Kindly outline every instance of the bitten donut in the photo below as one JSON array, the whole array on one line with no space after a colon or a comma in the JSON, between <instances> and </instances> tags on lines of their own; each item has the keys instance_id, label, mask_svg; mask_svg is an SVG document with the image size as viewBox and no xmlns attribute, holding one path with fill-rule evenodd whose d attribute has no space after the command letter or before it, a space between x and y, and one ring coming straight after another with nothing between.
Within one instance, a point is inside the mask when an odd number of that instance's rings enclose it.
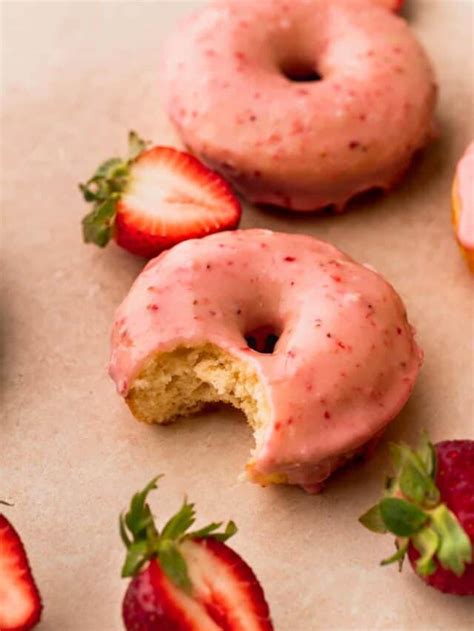
<instances>
[{"instance_id":1,"label":"bitten donut","mask_svg":"<svg viewBox=\"0 0 474 631\"><path fill-rule=\"evenodd\" d=\"M200 9L184 21L165 47L161 76L162 98L169 115L186 145L205 162L225 175L245 197L256 203L278 205L297 211L317 210L331 205L339 210L356 194L375 188L388 190L398 182L408 167L415 152L424 146L430 137L436 93L433 70L422 48L403 19L367 0L225 0Z\"/></svg>"},{"instance_id":2,"label":"bitten donut","mask_svg":"<svg viewBox=\"0 0 474 631\"><path fill-rule=\"evenodd\" d=\"M182 243L151 261L140 275L117 312L113 329L110 374L137 419L151 423L165 423L200 410L204 405L222 400L242 409L255 433L256 445L246 469L249 478L257 483L291 483L315 492L332 471L374 441L407 401L423 360L398 293L378 274L354 261L333 246L310 237L256 229L222 233ZM272 332L277 341L272 353L261 353L250 347L246 340L262 329Z\"/></svg>"},{"instance_id":3,"label":"bitten donut","mask_svg":"<svg viewBox=\"0 0 474 631\"><path fill-rule=\"evenodd\" d=\"M455 230L456 238L468 263L470 269L474 274L474 141L469 146L457 166L452 193L452 217Z\"/></svg>"}]
</instances>

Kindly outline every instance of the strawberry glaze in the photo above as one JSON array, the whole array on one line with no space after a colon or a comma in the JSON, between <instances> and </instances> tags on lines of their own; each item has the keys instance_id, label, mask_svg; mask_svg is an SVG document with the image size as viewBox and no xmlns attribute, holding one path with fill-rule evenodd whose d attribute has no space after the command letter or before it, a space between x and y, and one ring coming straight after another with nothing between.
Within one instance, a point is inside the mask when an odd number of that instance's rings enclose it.
<instances>
[{"instance_id":1,"label":"strawberry glaze","mask_svg":"<svg viewBox=\"0 0 474 631\"><path fill-rule=\"evenodd\" d=\"M340 210L354 194L376 187L387 190L398 182L408 167L413 156L430 138L437 89L432 68L422 48L403 19L367 0L221 0L198 10L183 22L165 46L160 77L163 103L186 145L203 160L222 173L251 201L277 205L300 211L319 209L331 204ZM302 82L289 80L285 73L307 74L312 72L319 75L321 80Z\"/></svg>"},{"instance_id":2,"label":"strawberry glaze","mask_svg":"<svg viewBox=\"0 0 474 631\"><path fill-rule=\"evenodd\" d=\"M381 432L400 410L410 395L422 362L422 353L416 343L401 300L390 284L374 271L357 263L331 245L304 235L292 235L256 229L220 233L202 239L186 241L151 261L137 279L117 312L113 329L110 373L121 395L126 396L136 377L147 361L156 354L183 346L191 347L211 343L250 365L264 385L271 409L262 443L249 469L249 476L257 481L271 474L282 474L285 480L316 491L319 483ZM270 327L280 337L272 354L260 353L247 345L244 335L263 326Z\"/></svg>"}]
</instances>

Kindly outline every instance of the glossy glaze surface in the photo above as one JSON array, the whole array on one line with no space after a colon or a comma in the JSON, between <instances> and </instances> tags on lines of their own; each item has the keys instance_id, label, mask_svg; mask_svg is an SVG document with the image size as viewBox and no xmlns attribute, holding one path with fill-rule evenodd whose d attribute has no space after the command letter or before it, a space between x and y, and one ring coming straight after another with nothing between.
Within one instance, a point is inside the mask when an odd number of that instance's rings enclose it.
<instances>
[{"instance_id":1,"label":"glossy glaze surface","mask_svg":"<svg viewBox=\"0 0 474 631\"><path fill-rule=\"evenodd\" d=\"M121 395L125 396L142 367L154 354L183 346L195 346L212 343L252 366L265 386L271 409L262 445L255 456L254 475L283 474L288 481L310 489L326 478L346 455L358 450L379 433L398 412L409 397L422 361L422 354L416 343L401 300L392 287L376 272L353 261L334 247L308 236L277 233L267 230L240 230L184 242L150 262L138 278L117 312L113 332L110 371ZM261 326L270 326L280 338L272 354L262 354L248 347L245 334Z\"/></svg>"},{"instance_id":2,"label":"glossy glaze surface","mask_svg":"<svg viewBox=\"0 0 474 631\"><path fill-rule=\"evenodd\" d=\"M188 16L170 37L163 51L160 78L161 99L185 144L203 160L226 176L252 202L280 205L293 210L308 211L332 205L341 210L353 195L372 188L390 189L403 176L415 152L426 144L431 134L436 92L434 76L429 60L404 19L367 0L261 0L224 0L207 6ZM303 75L315 71L321 80L305 82L290 80L288 76Z\"/></svg>"}]
</instances>

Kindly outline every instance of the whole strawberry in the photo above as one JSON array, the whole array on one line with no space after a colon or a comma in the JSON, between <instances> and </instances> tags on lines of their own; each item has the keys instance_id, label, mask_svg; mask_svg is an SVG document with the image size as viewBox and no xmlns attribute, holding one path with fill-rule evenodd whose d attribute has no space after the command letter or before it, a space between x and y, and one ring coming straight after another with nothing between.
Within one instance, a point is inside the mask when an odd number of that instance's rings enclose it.
<instances>
[{"instance_id":1,"label":"whole strawberry","mask_svg":"<svg viewBox=\"0 0 474 631\"><path fill-rule=\"evenodd\" d=\"M120 530L122 539L127 549L127 555L122 571L122 577L132 577L124 598L122 612L127 631L274 631L262 588L250 567L232 550L224 542L236 532L235 523L229 522L223 532L218 532L222 524L213 523L197 531L189 531L195 520L194 505L185 502L179 511L158 531L146 500L149 492L156 487L157 477L140 492L134 495L128 512L120 517Z\"/></svg>"},{"instance_id":2,"label":"whole strawberry","mask_svg":"<svg viewBox=\"0 0 474 631\"><path fill-rule=\"evenodd\" d=\"M93 210L82 219L83 239L104 248L113 237L119 246L136 255L150 258L186 239L202 237L208 234L237 227L241 216L241 205L225 180L188 153L169 147L158 146L147 148L148 143L139 138L135 132L130 132L128 158L111 158L101 164L91 178L79 187L86 201L93 204Z\"/></svg>"},{"instance_id":3,"label":"whole strawberry","mask_svg":"<svg viewBox=\"0 0 474 631\"><path fill-rule=\"evenodd\" d=\"M384 533L388 531L396 535L397 553L381 563L384 565L396 561L402 561L406 553L415 572L429 585L442 592L458 595L474 595L474 440L457 440L440 442L433 446L425 437L421 446L416 452L405 445L391 445L391 453L395 471L394 477L388 479L383 499L360 518L361 523L374 532Z\"/></svg>"}]
</instances>

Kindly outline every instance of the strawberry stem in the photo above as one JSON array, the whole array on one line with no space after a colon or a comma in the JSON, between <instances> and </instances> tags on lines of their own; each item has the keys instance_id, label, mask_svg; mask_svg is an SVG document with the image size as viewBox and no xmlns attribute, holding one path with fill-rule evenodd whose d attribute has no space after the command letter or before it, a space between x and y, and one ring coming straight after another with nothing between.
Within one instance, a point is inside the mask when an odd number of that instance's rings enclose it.
<instances>
[{"instance_id":1,"label":"strawberry stem","mask_svg":"<svg viewBox=\"0 0 474 631\"><path fill-rule=\"evenodd\" d=\"M195 515L194 504L188 502L186 498L178 512L168 520L160 532L157 528L147 500L149 493L157 488L157 483L162 476L157 476L148 483L143 490L136 493L132 498L128 511L120 515L119 524L120 535L127 551L125 560L122 570L122 577L128 577L135 576L150 559L159 559L160 566L174 584L186 591L191 591L191 584L184 559L179 549L180 543L186 539L208 538L214 538L220 541L225 541L236 533L237 529L233 521L229 521L223 532L217 532L221 527L223 523L212 523L197 531L189 531L195 521Z\"/></svg>"},{"instance_id":2,"label":"strawberry stem","mask_svg":"<svg viewBox=\"0 0 474 631\"><path fill-rule=\"evenodd\" d=\"M132 164L146 148L149 143L141 139L134 131L130 131L128 138L128 155L124 159L116 157L107 160L98 167L92 177L85 184L78 184L86 203L92 203L92 210L83 218L82 223L83 238L86 243L93 243L101 247L105 247L113 236L114 232L117 203L125 190L130 178L130 169Z\"/></svg>"},{"instance_id":3,"label":"strawberry stem","mask_svg":"<svg viewBox=\"0 0 474 631\"><path fill-rule=\"evenodd\" d=\"M403 444L390 446L391 457L396 474L386 481L384 498L358 519L366 528L378 533L392 532L400 539L398 551L391 557L382 562L383 565L402 560L411 541L421 555L417 562L417 571L422 576L428 576L436 570L436 560L444 568L459 576L463 575L466 565L472 562L472 543L457 518L441 500L440 494L435 482L437 466L436 450L424 434L421 445L416 451Z\"/></svg>"}]
</instances>

